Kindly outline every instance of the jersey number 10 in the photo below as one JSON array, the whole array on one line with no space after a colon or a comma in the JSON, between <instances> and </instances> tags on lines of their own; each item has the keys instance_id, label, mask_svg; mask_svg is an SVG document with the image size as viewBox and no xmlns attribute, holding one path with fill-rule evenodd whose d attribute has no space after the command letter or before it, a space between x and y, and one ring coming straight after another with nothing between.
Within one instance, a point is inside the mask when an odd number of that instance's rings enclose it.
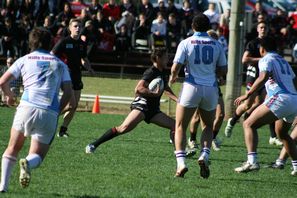
<instances>
[{"instance_id":1,"label":"jersey number 10","mask_svg":"<svg viewBox=\"0 0 297 198\"><path fill-rule=\"evenodd\" d=\"M194 49L195 51L195 55L194 64L199 64L204 63L202 64L207 64L207 65L212 63L213 61L213 51L214 51L213 47L209 46L202 46L202 47L198 45L195 45Z\"/></svg>"}]
</instances>

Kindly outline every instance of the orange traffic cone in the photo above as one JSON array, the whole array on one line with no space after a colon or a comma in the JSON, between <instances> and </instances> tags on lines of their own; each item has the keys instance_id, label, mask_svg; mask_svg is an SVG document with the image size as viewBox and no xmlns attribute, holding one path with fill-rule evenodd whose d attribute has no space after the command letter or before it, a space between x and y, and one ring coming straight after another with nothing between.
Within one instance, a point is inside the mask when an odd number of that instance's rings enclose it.
<instances>
[{"instance_id":1,"label":"orange traffic cone","mask_svg":"<svg viewBox=\"0 0 297 198\"><path fill-rule=\"evenodd\" d=\"M100 106L99 97L100 96L96 95L95 100L93 106L92 113L95 114L99 114L100 112Z\"/></svg>"}]
</instances>

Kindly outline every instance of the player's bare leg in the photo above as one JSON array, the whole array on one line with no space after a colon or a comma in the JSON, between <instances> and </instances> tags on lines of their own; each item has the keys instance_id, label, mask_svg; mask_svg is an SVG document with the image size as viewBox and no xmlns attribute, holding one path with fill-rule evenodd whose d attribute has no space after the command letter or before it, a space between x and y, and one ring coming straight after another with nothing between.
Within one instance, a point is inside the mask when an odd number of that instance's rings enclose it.
<instances>
[{"instance_id":1,"label":"player's bare leg","mask_svg":"<svg viewBox=\"0 0 297 198\"><path fill-rule=\"evenodd\" d=\"M257 154L258 136L257 129L266 124L272 123L278 119L270 110L266 105L262 104L256 109L252 112L251 116L250 116L245 120L243 124L245 141L246 146L247 150L247 162L246 162L240 167L235 168L236 173L237 172L247 172L257 170L259 170L260 167L257 161Z\"/></svg>"},{"instance_id":2,"label":"player's bare leg","mask_svg":"<svg viewBox=\"0 0 297 198\"><path fill-rule=\"evenodd\" d=\"M228 119L227 125L225 129L225 136L227 137L231 137L233 128L242 115L249 110L252 106L257 95L257 93L254 93L246 100L237 107L233 116L231 116L233 117Z\"/></svg>"},{"instance_id":3,"label":"player's bare leg","mask_svg":"<svg viewBox=\"0 0 297 198\"><path fill-rule=\"evenodd\" d=\"M162 112L157 114L151 119L151 123L153 123L161 127L166 128L170 130L170 137L173 141L173 142L172 142L175 147L174 140L175 132L175 120L170 117L164 113Z\"/></svg>"},{"instance_id":4,"label":"player's bare leg","mask_svg":"<svg viewBox=\"0 0 297 198\"><path fill-rule=\"evenodd\" d=\"M284 169L284 167L289 156L288 155L284 146L283 146L278 157L275 162L270 165L269 167L270 167L274 169ZM291 132L290 136L296 143L297 137L297 129L296 125L292 126L294 127L292 132ZM277 126L276 130L280 130L279 127L281 125L277 123L278 121L276 123L276 128Z\"/></svg>"},{"instance_id":5,"label":"player's bare leg","mask_svg":"<svg viewBox=\"0 0 297 198\"><path fill-rule=\"evenodd\" d=\"M175 153L177 162L177 168L175 176L178 177L183 177L185 173L186 173L188 169L185 163L186 151L185 152L186 144L186 131L189 123L196 109L197 108L186 108L182 106L179 104L177 104L176 111L176 120L175 143L176 149Z\"/></svg>"},{"instance_id":6,"label":"player's bare leg","mask_svg":"<svg viewBox=\"0 0 297 198\"><path fill-rule=\"evenodd\" d=\"M81 96L81 90L74 90L72 95L71 100L68 106L68 108L65 113L63 118L63 122L60 128L60 130L58 134L58 137L69 137L69 134L67 132L68 127L73 118L75 113L78 106L79 101Z\"/></svg>"},{"instance_id":7,"label":"player's bare leg","mask_svg":"<svg viewBox=\"0 0 297 198\"><path fill-rule=\"evenodd\" d=\"M112 139L115 137L116 137L125 133L129 132L135 128L140 122L144 120L145 116L144 115L141 111L135 109L131 111L125 119L122 124L116 127L113 127L109 129L95 141L87 145L86 148L85 152L88 153L94 153L97 147L103 143Z\"/></svg>"},{"instance_id":8,"label":"player's bare leg","mask_svg":"<svg viewBox=\"0 0 297 198\"><path fill-rule=\"evenodd\" d=\"M209 167L209 158L210 150L213 138L213 125L215 117L216 111L216 109L211 111L207 111L200 108L199 107L200 117L203 124L202 132L201 137L201 151L200 155L198 159L198 163L200 167L200 173L201 177L206 178L208 178L210 174Z\"/></svg>"},{"instance_id":9,"label":"player's bare leg","mask_svg":"<svg viewBox=\"0 0 297 198\"><path fill-rule=\"evenodd\" d=\"M216 108L216 112L215 119L213 125L213 137L212 146L213 150L217 151L220 150L220 145L221 143L217 137L218 134L222 125L225 115L225 111L223 98L221 97L219 97L218 104Z\"/></svg>"}]
</instances>

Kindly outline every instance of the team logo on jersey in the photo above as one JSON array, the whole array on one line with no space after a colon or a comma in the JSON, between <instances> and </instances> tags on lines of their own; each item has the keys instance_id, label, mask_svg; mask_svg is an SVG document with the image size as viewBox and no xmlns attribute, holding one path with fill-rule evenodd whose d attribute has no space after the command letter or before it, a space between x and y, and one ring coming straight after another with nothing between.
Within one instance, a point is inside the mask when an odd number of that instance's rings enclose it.
<instances>
[{"instance_id":1,"label":"team logo on jersey","mask_svg":"<svg viewBox=\"0 0 297 198\"><path fill-rule=\"evenodd\" d=\"M48 68L50 66L50 62L48 61L37 61L37 66L43 69Z\"/></svg>"},{"instance_id":2,"label":"team logo on jersey","mask_svg":"<svg viewBox=\"0 0 297 198\"><path fill-rule=\"evenodd\" d=\"M72 49L73 48L73 44L69 43L71 44L66 44L66 49Z\"/></svg>"}]
</instances>

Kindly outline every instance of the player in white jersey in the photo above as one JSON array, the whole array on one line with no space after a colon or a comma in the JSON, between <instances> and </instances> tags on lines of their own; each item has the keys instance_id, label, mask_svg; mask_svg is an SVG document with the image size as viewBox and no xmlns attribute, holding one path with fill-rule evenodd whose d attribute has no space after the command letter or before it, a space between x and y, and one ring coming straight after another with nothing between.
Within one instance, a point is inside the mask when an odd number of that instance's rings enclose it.
<instances>
[{"instance_id":1,"label":"player in white jersey","mask_svg":"<svg viewBox=\"0 0 297 198\"><path fill-rule=\"evenodd\" d=\"M235 105L238 105L242 102L248 99L251 95L257 91L265 84L267 95L267 97L263 104L256 108L248 118L248 119L244 121L243 125L247 150L247 161L241 166L235 169L236 172L247 172L260 169L260 167L257 161L257 148L258 140L257 129L263 125L272 123L276 121L276 130L278 137L282 140L283 144L292 160L293 170L290 174L297 175L297 149L295 143L289 135L288 132L294 119L297 114L297 108L296 104L297 98L297 93L296 89L297 85L297 79L291 67L286 60L276 53L275 53L277 45L276 45L275 40L265 36L260 42L260 53L262 58L259 62L259 76L254 83L249 91L245 95L238 97L235 101Z\"/></svg>"},{"instance_id":2,"label":"player in white jersey","mask_svg":"<svg viewBox=\"0 0 297 198\"><path fill-rule=\"evenodd\" d=\"M19 161L20 169L20 175L19 180L22 187L24 188L28 186L30 181L30 170L37 167L41 164L47 153L54 137L60 111L64 108L69 101L72 93L72 85L69 73L66 65L59 59L49 53L50 45L51 35L47 30L40 28L34 28L29 35L29 44L32 52L18 59L0 79L0 85L7 99L7 104L11 105L14 104L14 96L9 87L10 80L16 79L20 76L22 77L24 92L21 98L20 103L15 114L11 130L9 143L5 151L2 156L1 173L1 177L0 192L7 192L10 176L17 159L18 154L22 148L26 137L31 136L31 142L29 152L27 156ZM61 100L59 102L59 95L60 87L63 92Z\"/></svg>"},{"instance_id":3,"label":"player in white jersey","mask_svg":"<svg viewBox=\"0 0 297 198\"><path fill-rule=\"evenodd\" d=\"M178 74L182 65L185 65L185 80L180 95L179 101L176 108L176 128L175 139L177 166L176 177L183 177L188 169L185 163L186 151L185 152L186 142L186 130L189 122L194 112L198 108L200 113L201 119L204 124L201 139L201 154L198 160L201 169L199 174L204 178L208 178L209 176L208 160L213 136L213 132L212 130L215 117L215 112L218 101L218 93L217 76L225 75L227 70L225 53L218 41L208 36L206 32L209 29L210 25L209 19L203 14L197 14L192 21L192 28L194 32L194 35L180 42L176 52L173 65L171 70L170 83L174 83L178 79Z\"/></svg>"}]
</instances>

